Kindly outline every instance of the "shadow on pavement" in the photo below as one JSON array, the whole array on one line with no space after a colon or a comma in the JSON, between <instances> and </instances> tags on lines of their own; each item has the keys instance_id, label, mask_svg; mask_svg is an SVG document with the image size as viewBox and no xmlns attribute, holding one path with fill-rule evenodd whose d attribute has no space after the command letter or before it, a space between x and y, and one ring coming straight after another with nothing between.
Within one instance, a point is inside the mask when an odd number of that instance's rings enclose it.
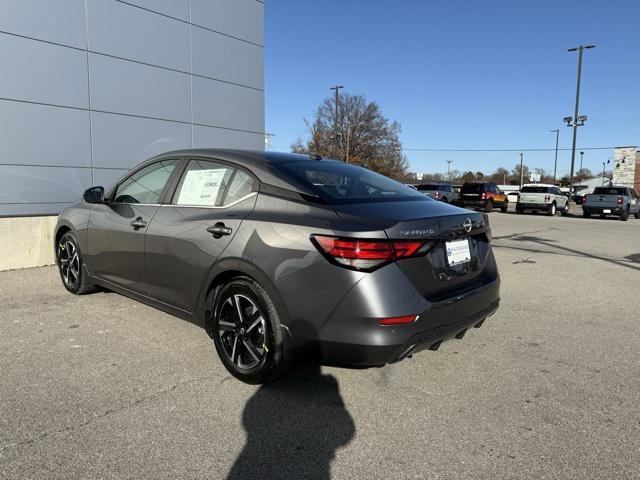
<instances>
[{"instance_id":1,"label":"shadow on pavement","mask_svg":"<svg viewBox=\"0 0 640 480\"><path fill-rule=\"evenodd\" d=\"M330 375L323 375L319 365L309 363L302 365L288 376L260 388L248 401L243 412L243 425L247 433L247 442L226 478L234 480L259 478L266 479L330 479L330 465L338 448L347 445L355 435L355 425L343 402L336 379Z\"/></svg>"}]
</instances>

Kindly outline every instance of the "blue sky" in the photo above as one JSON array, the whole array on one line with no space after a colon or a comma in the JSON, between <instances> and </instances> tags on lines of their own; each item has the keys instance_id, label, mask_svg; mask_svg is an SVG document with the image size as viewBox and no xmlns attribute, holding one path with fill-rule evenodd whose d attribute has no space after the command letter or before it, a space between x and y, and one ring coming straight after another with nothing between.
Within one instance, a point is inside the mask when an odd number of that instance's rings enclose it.
<instances>
[{"instance_id":1,"label":"blue sky","mask_svg":"<svg viewBox=\"0 0 640 480\"><path fill-rule=\"evenodd\" d=\"M571 130L562 124L562 118L573 114L578 54L566 50L581 44L597 44L597 48L585 51L580 111L589 117L587 125L578 130L578 148L640 144L640 2L632 0L493 1L363 0L270 0L266 2L265 68L266 72L266 130L276 135L272 141L275 150L286 150L297 137L305 134L303 118L311 118L318 103L330 93L329 87L340 82L350 93L361 94L379 103L385 116L402 124L401 139L405 148L458 149L501 149L554 148L556 136L548 131L560 127L560 147L571 147ZM492 171L499 166L513 167L519 160L518 152L406 152L412 171L446 171L446 160L453 160L455 169ZM525 152L525 161L530 167L553 168L553 152ZM584 166L598 171L612 152L608 150L585 150ZM569 171L570 151L559 152L559 176Z\"/></svg>"}]
</instances>

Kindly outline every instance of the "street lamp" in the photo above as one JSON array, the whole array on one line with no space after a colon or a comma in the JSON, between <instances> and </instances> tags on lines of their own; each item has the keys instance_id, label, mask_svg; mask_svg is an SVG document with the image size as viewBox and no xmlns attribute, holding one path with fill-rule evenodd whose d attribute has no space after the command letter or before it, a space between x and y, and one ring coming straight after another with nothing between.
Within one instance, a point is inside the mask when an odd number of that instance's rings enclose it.
<instances>
[{"instance_id":1,"label":"street lamp","mask_svg":"<svg viewBox=\"0 0 640 480\"><path fill-rule=\"evenodd\" d=\"M579 115L579 102L581 77L583 50L588 49L595 48L595 45L580 45L579 47L568 49L569 52L578 51L578 66L576 92L575 112L573 117L565 117L564 120L568 127L573 127L573 135L571 163L569 182L569 191L571 192L574 172L577 134L577 126L583 126L587 119L587 115Z\"/></svg>"},{"instance_id":2,"label":"street lamp","mask_svg":"<svg viewBox=\"0 0 640 480\"><path fill-rule=\"evenodd\" d=\"M555 185L556 181L557 162L558 152L559 132L561 130L557 129L553 129L555 130L550 130L551 133L555 132L556 134L555 155L554 165L553 182Z\"/></svg>"},{"instance_id":3,"label":"street lamp","mask_svg":"<svg viewBox=\"0 0 640 480\"><path fill-rule=\"evenodd\" d=\"M584 151L580 151L580 167L579 172L582 171L583 167L583 159Z\"/></svg>"}]
</instances>

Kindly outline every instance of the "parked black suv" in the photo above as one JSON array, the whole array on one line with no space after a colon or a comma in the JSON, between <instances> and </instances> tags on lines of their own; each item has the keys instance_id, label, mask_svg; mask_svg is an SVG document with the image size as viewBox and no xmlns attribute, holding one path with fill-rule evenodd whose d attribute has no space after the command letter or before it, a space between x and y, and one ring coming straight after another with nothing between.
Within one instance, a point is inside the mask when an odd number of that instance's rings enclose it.
<instances>
[{"instance_id":1,"label":"parked black suv","mask_svg":"<svg viewBox=\"0 0 640 480\"><path fill-rule=\"evenodd\" d=\"M508 195L501 191L496 184L489 182L465 182L462 187L458 204L463 207L480 208L486 212L490 212L495 208L500 208L501 212L506 213L508 208Z\"/></svg>"}]
</instances>

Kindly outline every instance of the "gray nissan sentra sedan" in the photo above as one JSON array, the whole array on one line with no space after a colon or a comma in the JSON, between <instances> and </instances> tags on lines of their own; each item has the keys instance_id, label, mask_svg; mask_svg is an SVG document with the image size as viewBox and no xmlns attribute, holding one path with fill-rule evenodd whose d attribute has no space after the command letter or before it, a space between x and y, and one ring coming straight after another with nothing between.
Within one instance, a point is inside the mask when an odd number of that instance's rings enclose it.
<instances>
[{"instance_id":1,"label":"gray nissan sentra sedan","mask_svg":"<svg viewBox=\"0 0 640 480\"><path fill-rule=\"evenodd\" d=\"M315 156L232 150L199 149L169 152L142 163L108 190L94 186L85 192L81 203L62 212L55 233L55 252L62 282L69 292L82 295L102 286L201 325L212 339L220 359L231 374L246 383L263 383L280 375L294 358L309 357L322 363L349 366L381 366L401 360L423 349L436 349L444 339L461 338L471 326L479 327L499 306L499 276L490 244L491 234L487 216L438 202L400 183L360 167Z\"/></svg>"}]
</instances>

